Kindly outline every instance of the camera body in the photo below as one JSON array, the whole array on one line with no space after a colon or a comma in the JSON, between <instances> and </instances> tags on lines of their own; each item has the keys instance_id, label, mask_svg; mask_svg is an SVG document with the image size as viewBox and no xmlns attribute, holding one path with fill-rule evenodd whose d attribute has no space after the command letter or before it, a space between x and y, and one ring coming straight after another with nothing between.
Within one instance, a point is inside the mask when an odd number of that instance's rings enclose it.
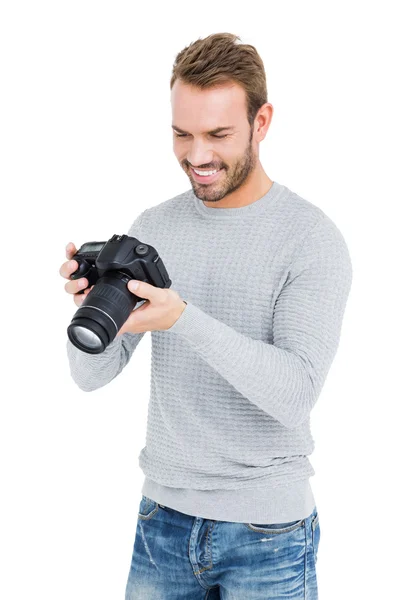
<instances>
[{"instance_id":1,"label":"camera body","mask_svg":"<svg viewBox=\"0 0 400 600\"><path fill-rule=\"evenodd\" d=\"M128 278L144 281L161 288L169 288L172 283L163 263L154 247L141 243L138 239L124 234L120 236L115 234L106 242L85 242L72 258L78 262L78 269L71 275L71 279L76 279L84 277L88 279L88 287L95 285L100 277L104 276L109 271L119 271L126 274ZM77 292L83 294L84 290Z\"/></svg>"},{"instance_id":2,"label":"camera body","mask_svg":"<svg viewBox=\"0 0 400 600\"><path fill-rule=\"evenodd\" d=\"M71 279L86 277L88 281L88 287L94 286L76 312L67 330L70 341L81 350L93 354L103 352L116 335L129 316L135 305L143 299L131 292L127 287L127 283L133 278L161 288L169 288L172 283L163 262L154 247L143 243L131 236L114 234L107 242L85 242L72 258L78 262L78 269L71 275Z\"/></svg>"}]
</instances>

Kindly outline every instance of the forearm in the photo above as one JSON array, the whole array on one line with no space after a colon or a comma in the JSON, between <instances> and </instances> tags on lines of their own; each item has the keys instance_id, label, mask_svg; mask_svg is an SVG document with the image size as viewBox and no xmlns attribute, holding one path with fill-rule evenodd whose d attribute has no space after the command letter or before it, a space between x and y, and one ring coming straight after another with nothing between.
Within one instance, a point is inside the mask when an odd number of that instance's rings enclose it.
<instances>
[{"instance_id":1,"label":"forearm","mask_svg":"<svg viewBox=\"0 0 400 600\"><path fill-rule=\"evenodd\" d=\"M316 399L312 381L301 358L295 354L258 340L253 339L238 332L231 327L212 317L188 301L187 306L178 320L168 331L173 331L185 339L207 363L211 366L238 391L251 402L280 422L287 428L295 427L307 418Z\"/></svg>"},{"instance_id":2,"label":"forearm","mask_svg":"<svg viewBox=\"0 0 400 600\"><path fill-rule=\"evenodd\" d=\"M71 377L81 390L86 391L93 391L106 385L122 371L129 361L136 346L145 333L135 334L126 333L116 337L107 347L104 352L97 354L91 354L81 351L72 344L68 338L67 343L67 352L70 368Z\"/></svg>"}]
</instances>

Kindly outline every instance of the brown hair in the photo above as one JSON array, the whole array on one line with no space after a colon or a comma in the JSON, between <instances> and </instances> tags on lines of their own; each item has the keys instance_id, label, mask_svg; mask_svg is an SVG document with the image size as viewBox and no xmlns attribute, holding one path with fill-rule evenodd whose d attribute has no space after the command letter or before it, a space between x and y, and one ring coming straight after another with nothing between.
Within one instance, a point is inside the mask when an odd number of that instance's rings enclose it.
<instances>
[{"instance_id":1,"label":"brown hair","mask_svg":"<svg viewBox=\"0 0 400 600\"><path fill-rule=\"evenodd\" d=\"M203 39L199 39L191 43L177 54L174 62L170 84L170 90L178 78L184 83L204 88L216 87L228 82L233 81L240 85L246 93L247 115L248 122L252 128L257 111L264 103L268 102L267 95L266 76L262 60L254 46L246 44L237 44L236 40L242 40L239 36L229 33L218 33L210 35Z\"/></svg>"}]
</instances>

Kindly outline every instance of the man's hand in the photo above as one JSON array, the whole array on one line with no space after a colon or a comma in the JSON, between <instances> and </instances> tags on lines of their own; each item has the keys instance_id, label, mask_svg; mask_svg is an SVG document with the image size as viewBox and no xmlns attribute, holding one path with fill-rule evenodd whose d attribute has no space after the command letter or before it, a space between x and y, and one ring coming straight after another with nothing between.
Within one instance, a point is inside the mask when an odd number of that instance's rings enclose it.
<instances>
[{"instance_id":1,"label":"man's hand","mask_svg":"<svg viewBox=\"0 0 400 600\"><path fill-rule=\"evenodd\" d=\"M138 308L132 311L130 315L117 334L117 337L125 332L136 333L157 330L167 330L175 323L187 305L180 297L176 291L170 288L159 288L143 281L134 280L130 280L127 285L127 289L139 297L147 301ZM134 289L133 284L138 282L138 287Z\"/></svg>"}]
</instances>

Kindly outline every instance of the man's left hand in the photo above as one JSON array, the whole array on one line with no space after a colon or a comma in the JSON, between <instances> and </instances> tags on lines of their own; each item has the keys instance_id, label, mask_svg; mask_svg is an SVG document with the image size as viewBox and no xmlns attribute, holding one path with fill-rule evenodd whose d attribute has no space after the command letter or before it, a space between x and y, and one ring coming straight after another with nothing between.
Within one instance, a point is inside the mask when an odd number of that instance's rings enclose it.
<instances>
[{"instance_id":1,"label":"man's left hand","mask_svg":"<svg viewBox=\"0 0 400 600\"><path fill-rule=\"evenodd\" d=\"M177 292L170 288L160 288L152 285L146 282L135 280L130 280L127 285L129 291L141 298L147 301L137 309L133 310L117 334L117 337L125 332L136 333L157 330L167 330L176 322L186 307L186 303L182 300ZM138 283L138 287L134 290L132 283Z\"/></svg>"}]
</instances>

